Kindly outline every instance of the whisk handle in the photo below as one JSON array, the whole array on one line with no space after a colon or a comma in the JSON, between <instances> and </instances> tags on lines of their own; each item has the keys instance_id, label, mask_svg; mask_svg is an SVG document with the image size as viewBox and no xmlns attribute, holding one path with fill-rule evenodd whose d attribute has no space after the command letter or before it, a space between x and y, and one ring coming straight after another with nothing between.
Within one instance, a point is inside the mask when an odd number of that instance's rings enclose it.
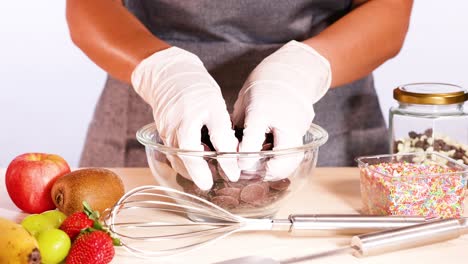
<instances>
[{"instance_id":1,"label":"whisk handle","mask_svg":"<svg viewBox=\"0 0 468 264\"><path fill-rule=\"evenodd\" d=\"M360 256L376 255L378 254L430 244L445 241L459 237L462 233L463 228L460 219L445 219L396 229L395 229L354 236L351 240L351 246L356 250L353 255Z\"/></svg>"},{"instance_id":2,"label":"whisk handle","mask_svg":"<svg viewBox=\"0 0 468 264\"><path fill-rule=\"evenodd\" d=\"M329 235L330 233L336 235L352 235L366 233L388 229L403 227L426 222L427 219L423 217L414 216L371 216L355 214L344 215L328 214L294 214L289 216L290 227L290 231L297 234L309 235L309 231L319 234L323 233Z\"/></svg>"}]
</instances>

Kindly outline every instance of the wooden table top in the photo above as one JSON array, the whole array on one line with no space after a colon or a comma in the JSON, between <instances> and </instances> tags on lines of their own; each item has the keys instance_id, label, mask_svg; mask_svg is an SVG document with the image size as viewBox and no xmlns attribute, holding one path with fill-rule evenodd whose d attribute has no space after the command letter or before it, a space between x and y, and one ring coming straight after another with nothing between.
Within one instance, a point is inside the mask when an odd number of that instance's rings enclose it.
<instances>
[{"instance_id":1,"label":"wooden table top","mask_svg":"<svg viewBox=\"0 0 468 264\"><path fill-rule=\"evenodd\" d=\"M323 237L295 236L285 232L268 232L250 231L233 234L207 246L188 253L159 260L153 260L137 258L131 255L124 248L117 248L116 255L112 263L211 263L228 259L251 255L269 256L279 260L299 256L323 252L348 245L350 236ZM286 201L274 218L287 218L289 214L319 214L323 213L338 214L351 214L358 213L361 207L359 184L359 170L355 168L316 168L310 177L308 183ZM413 263L438 264L442 262L447 263L468 263L468 234L450 241L376 256L361 258L357 258L349 254L340 255L318 259L304 263ZM137 186L157 184L148 168L109 168L121 177L127 191ZM5 217L19 221L24 215L13 205L6 192L4 182L5 169L0 169L0 216ZM468 208L465 203L465 217Z\"/></svg>"}]
</instances>

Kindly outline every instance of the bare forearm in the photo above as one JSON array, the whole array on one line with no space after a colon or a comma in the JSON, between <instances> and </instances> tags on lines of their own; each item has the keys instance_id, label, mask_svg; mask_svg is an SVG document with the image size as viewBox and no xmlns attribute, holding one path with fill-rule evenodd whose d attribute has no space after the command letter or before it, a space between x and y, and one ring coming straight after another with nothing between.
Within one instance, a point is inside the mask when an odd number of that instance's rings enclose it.
<instances>
[{"instance_id":1,"label":"bare forearm","mask_svg":"<svg viewBox=\"0 0 468 264\"><path fill-rule=\"evenodd\" d=\"M120 1L112 0L67 0L66 15L71 37L73 41L88 57L114 77L126 82L130 82L130 77L133 70L140 61L157 51L169 47L169 45L156 37L146 29L144 25L123 6Z\"/></svg>"},{"instance_id":2,"label":"bare forearm","mask_svg":"<svg viewBox=\"0 0 468 264\"><path fill-rule=\"evenodd\" d=\"M303 42L315 49L330 61L332 72L332 87L348 83L363 77L371 72L376 68L387 60L397 55L403 44L408 28L413 0L371 0L364 3L326 29L318 35Z\"/></svg>"}]
</instances>

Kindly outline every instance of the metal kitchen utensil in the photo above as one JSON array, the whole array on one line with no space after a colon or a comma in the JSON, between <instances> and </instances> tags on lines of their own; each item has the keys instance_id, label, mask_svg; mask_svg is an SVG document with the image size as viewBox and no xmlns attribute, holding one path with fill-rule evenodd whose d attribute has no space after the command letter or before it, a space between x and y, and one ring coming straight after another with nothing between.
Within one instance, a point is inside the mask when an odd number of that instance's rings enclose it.
<instances>
[{"instance_id":1,"label":"metal kitchen utensil","mask_svg":"<svg viewBox=\"0 0 468 264\"><path fill-rule=\"evenodd\" d=\"M326 257L352 252L353 249L350 247L345 247L347 248L342 248L310 255L282 260L277 260L273 258L269 257L259 256L248 256L236 258L219 262L213 263L211 264L284 264L297 263L305 261L309 261Z\"/></svg>"},{"instance_id":2,"label":"metal kitchen utensil","mask_svg":"<svg viewBox=\"0 0 468 264\"><path fill-rule=\"evenodd\" d=\"M317 235L330 234L360 234L373 231L412 225L428 221L422 217L367 216L357 215L290 215L288 219L258 219L246 218L233 214L222 208L208 201L193 195L170 188L159 186L142 186L127 192L110 211L105 222L111 232L120 238L123 246L132 253L144 257L155 257L172 255L192 250L227 236L233 233L243 231L286 231L301 234L312 232Z\"/></svg>"},{"instance_id":3,"label":"metal kitchen utensil","mask_svg":"<svg viewBox=\"0 0 468 264\"><path fill-rule=\"evenodd\" d=\"M242 263L249 264L284 264L297 263L305 261L347 253L351 253L358 257L374 255L431 244L454 239L468 233L468 221L466 217L459 219L450 219L436 220L425 223L394 229L353 236L349 246L328 251L309 255L282 260L279 261L269 257L253 256L248 256L215 263L216 264L238 264Z\"/></svg>"}]
</instances>

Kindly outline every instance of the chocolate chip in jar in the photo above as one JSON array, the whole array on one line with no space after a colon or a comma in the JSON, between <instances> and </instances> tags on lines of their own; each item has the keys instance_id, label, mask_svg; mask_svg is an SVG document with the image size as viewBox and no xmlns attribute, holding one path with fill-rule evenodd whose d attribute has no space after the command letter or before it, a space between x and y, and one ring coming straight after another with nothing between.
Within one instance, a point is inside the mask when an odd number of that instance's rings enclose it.
<instances>
[{"instance_id":1,"label":"chocolate chip in jar","mask_svg":"<svg viewBox=\"0 0 468 264\"><path fill-rule=\"evenodd\" d=\"M403 145L403 141L401 140L395 140L393 143L393 148L395 151L399 151L399 146L402 145Z\"/></svg>"},{"instance_id":2,"label":"chocolate chip in jar","mask_svg":"<svg viewBox=\"0 0 468 264\"><path fill-rule=\"evenodd\" d=\"M454 154L453 153L453 158L456 159L463 159L464 155L466 154L464 150L461 148L457 148Z\"/></svg>"},{"instance_id":3,"label":"chocolate chip in jar","mask_svg":"<svg viewBox=\"0 0 468 264\"><path fill-rule=\"evenodd\" d=\"M423 141L419 141L421 140L417 141L414 145L416 148L420 148L425 150L425 142Z\"/></svg>"},{"instance_id":4,"label":"chocolate chip in jar","mask_svg":"<svg viewBox=\"0 0 468 264\"><path fill-rule=\"evenodd\" d=\"M424 135L429 138L430 137L434 136L433 135L433 130L434 129L431 128L427 129L424 131Z\"/></svg>"},{"instance_id":5,"label":"chocolate chip in jar","mask_svg":"<svg viewBox=\"0 0 468 264\"><path fill-rule=\"evenodd\" d=\"M422 133L418 133L414 131L408 132L408 137L403 139L399 139L394 141L394 152L399 153L405 153L418 152L422 151L429 152L433 151L457 160L457 161L468 165L468 145L463 145L448 137L434 134L432 129L427 129Z\"/></svg>"},{"instance_id":6,"label":"chocolate chip in jar","mask_svg":"<svg viewBox=\"0 0 468 264\"><path fill-rule=\"evenodd\" d=\"M411 139L415 139L420 137L420 134L417 133L413 131L410 131L408 134Z\"/></svg>"}]
</instances>

